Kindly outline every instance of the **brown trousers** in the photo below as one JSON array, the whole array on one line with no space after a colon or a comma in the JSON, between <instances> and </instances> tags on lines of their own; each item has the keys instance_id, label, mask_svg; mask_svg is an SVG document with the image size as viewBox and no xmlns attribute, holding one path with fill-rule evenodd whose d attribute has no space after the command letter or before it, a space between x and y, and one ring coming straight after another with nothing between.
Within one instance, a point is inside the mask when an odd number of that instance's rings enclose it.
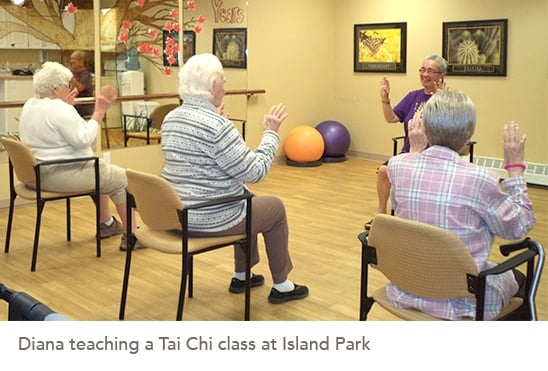
<instances>
[{"instance_id":1,"label":"brown trousers","mask_svg":"<svg viewBox=\"0 0 548 371\"><path fill-rule=\"evenodd\" d=\"M257 196L252 198L252 232L253 236L251 240L251 266L256 265L259 261L259 255L257 243L257 236L260 232L263 236L271 274L274 283L281 283L285 281L293 267L288 249L288 224L284 204L277 196ZM236 226L227 230L218 232L189 232L190 237L198 237L221 236L245 233L245 220ZM235 272L245 272L245 253L240 246L234 246Z\"/></svg>"}]
</instances>

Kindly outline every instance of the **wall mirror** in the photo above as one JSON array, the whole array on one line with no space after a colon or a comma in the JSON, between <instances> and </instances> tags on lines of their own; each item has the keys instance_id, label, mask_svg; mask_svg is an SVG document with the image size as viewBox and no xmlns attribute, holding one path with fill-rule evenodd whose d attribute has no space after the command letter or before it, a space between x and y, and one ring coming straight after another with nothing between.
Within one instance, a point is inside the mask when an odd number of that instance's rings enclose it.
<instances>
[{"instance_id":1,"label":"wall mirror","mask_svg":"<svg viewBox=\"0 0 548 371\"><path fill-rule=\"evenodd\" d=\"M158 105L178 102L177 97L163 98L145 97L149 95L177 95L179 69L190 56L197 53L211 53L213 49L213 36L216 29L247 28L247 2L243 0L225 0L161 1L147 0L141 1L101 0L101 83L117 86L120 96L144 95L143 99L124 101L113 106L107 114L106 128L103 132L102 149L115 149L130 146L146 145L146 140L130 138L124 143L123 127L124 115L127 125L136 130L144 128L145 120L130 116L147 116ZM247 100L245 95L228 95L225 99L225 113L233 118L246 119ZM228 68L224 69L227 80L226 90L247 90L247 72L245 68ZM150 144L154 145L158 142L151 139ZM241 51L247 52L242 44Z\"/></svg>"},{"instance_id":2,"label":"wall mirror","mask_svg":"<svg viewBox=\"0 0 548 371\"><path fill-rule=\"evenodd\" d=\"M37 69L41 63L49 60L67 64L72 51L77 49L86 50L89 69L94 72L96 89L107 84L117 87L120 96L136 95L140 98L117 103L109 110L102 134L102 149L116 149L124 147L122 131L122 113L146 113L157 104L178 102L176 97L165 98L147 97L147 95L177 95L178 72L185 59L196 53L212 53L214 45L213 34L230 35L233 29L247 30L247 0L53 0L46 2L39 0L27 0L23 6L17 7L8 0L0 0L1 7L0 46L2 53L1 67L9 61L12 69L31 65ZM226 90L247 90L247 66L239 63L225 65ZM226 95L224 112L232 118L246 119L247 95ZM17 118L20 108L7 108L0 111L9 112L9 128L4 127L1 131L17 131ZM233 43L229 59L240 60L243 52L247 57L247 46L240 32L236 51L240 54L234 54ZM171 38L175 39L179 52L172 53L175 61L164 54ZM23 101L33 94L30 77L27 91L20 96L7 98L11 101ZM216 45L221 46L220 51L226 53L230 40L219 38ZM146 145L146 141L129 139L128 146Z\"/></svg>"}]
</instances>

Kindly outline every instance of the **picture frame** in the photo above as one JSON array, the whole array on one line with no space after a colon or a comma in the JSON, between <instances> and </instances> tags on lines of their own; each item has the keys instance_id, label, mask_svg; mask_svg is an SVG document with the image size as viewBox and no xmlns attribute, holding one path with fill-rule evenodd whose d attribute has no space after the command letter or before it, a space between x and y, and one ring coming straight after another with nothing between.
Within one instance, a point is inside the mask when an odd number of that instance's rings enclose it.
<instances>
[{"instance_id":1,"label":"picture frame","mask_svg":"<svg viewBox=\"0 0 548 371\"><path fill-rule=\"evenodd\" d=\"M183 60L183 64L187 62L189 58L196 54L196 35L195 31L189 30L183 32L183 42L180 47Z\"/></svg>"},{"instance_id":2,"label":"picture frame","mask_svg":"<svg viewBox=\"0 0 548 371\"><path fill-rule=\"evenodd\" d=\"M493 19L491 20L461 21L453 22L443 22L443 34L442 55L448 62L448 66L447 75L478 76L506 76L507 72L507 43L508 23L508 19Z\"/></svg>"},{"instance_id":3,"label":"picture frame","mask_svg":"<svg viewBox=\"0 0 548 371\"><path fill-rule=\"evenodd\" d=\"M247 68L247 28L229 28L217 29L219 28L213 30L213 54L217 56L221 62L224 68L240 68L244 69Z\"/></svg>"},{"instance_id":4,"label":"picture frame","mask_svg":"<svg viewBox=\"0 0 548 371\"><path fill-rule=\"evenodd\" d=\"M398 22L396 23L354 24L354 72L372 72L395 73L406 73L406 56L407 26L407 22Z\"/></svg>"},{"instance_id":5,"label":"picture frame","mask_svg":"<svg viewBox=\"0 0 548 371\"><path fill-rule=\"evenodd\" d=\"M195 54L196 46L196 34L193 30L183 31L183 43L179 44L179 33L166 31L164 29L163 34L163 65L165 66L178 67L180 62L179 59L182 54L183 62L184 64L192 56ZM172 43L176 44L177 46L178 52L172 54L168 52ZM170 57L171 56L175 58L173 61Z\"/></svg>"}]
</instances>

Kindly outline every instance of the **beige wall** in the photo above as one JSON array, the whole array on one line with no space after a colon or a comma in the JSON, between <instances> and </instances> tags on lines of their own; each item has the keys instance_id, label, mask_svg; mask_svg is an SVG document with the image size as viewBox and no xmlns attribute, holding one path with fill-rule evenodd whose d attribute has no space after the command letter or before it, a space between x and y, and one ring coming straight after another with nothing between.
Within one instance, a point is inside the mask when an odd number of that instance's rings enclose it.
<instances>
[{"instance_id":1,"label":"beige wall","mask_svg":"<svg viewBox=\"0 0 548 371\"><path fill-rule=\"evenodd\" d=\"M524 0L519 2L508 0L464 0L456 2L429 2L425 0L403 1L393 0L375 1L343 0L337 2L334 17L335 23L333 29L336 41L333 46L335 78L334 110L342 122L350 127L353 142L351 149L360 152L389 155L391 151L389 138L402 132L401 125L389 125L384 123L379 100L378 83L382 74L357 74L352 72L353 60L353 25L362 23L407 22L407 59L407 74L388 74L392 87L392 100L399 100L408 90L420 88L418 70L425 55L433 53L441 54L442 40L442 22L453 21L508 18L508 68L506 77L466 77L448 76L446 80L452 89L463 90L471 96L477 107L478 117L475 137L478 155L502 158L501 140L503 124L512 120L518 121L527 135L526 161L548 164L548 150L546 144L548 137L548 50L546 22L548 18L548 3L544 0Z\"/></svg>"},{"instance_id":2,"label":"beige wall","mask_svg":"<svg viewBox=\"0 0 548 371\"><path fill-rule=\"evenodd\" d=\"M383 73L353 73L353 24L393 22L407 22L407 74L387 74L392 84L392 99L397 101L410 90L420 88L418 70L425 55L433 53L441 54L443 21L453 21L507 18L509 23L508 42L508 68L506 77L467 77L451 76L446 79L451 88L466 91L476 103L478 112L477 130L474 139L478 142L476 153L482 156L502 158L501 139L503 124L511 120L518 121L528 136L526 158L529 162L548 163L548 124L548 51L546 21L548 17L548 3L544 0L525 0L518 2L507 0L462 1L433 3L425 0L402 1L396 0L375 1L359 0L322 1L312 0L293 1L289 0L268 1L250 0L248 23L250 66L248 70L249 88L266 88L267 94L258 98L249 106L248 116L256 128L249 135L256 142L260 135L260 121L263 113L272 103L285 102L290 110L290 116L281 131L282 137L293 127L304 124L313 125L327 119L336 119L346 125L352 135L351 153L382 158L391 154L391 137L402 134L401 125L389 125L384 122L379 100L378 83Z\"/></svg>"}]
</instances>

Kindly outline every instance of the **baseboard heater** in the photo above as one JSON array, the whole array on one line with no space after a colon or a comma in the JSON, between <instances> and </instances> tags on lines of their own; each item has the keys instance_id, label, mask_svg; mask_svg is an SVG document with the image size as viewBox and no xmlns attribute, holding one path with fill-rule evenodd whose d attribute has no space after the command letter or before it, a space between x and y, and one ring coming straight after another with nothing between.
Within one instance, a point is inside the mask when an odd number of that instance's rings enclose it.
<instances>
[{"instance_id":1,"label":"baseboard heater","mask_svg":"<svg viewBox=\"0 0 548 371\"><path fill-rule=\"evenodd\" d=\"M526 162L527 169L524 175L525 179L528 183L537 185L548 186L548 165L545 164ZM477 165L488 168L498 173L501 178L505 178L507 176L507 172L504 169L504 160L497 158L484 157L480 156L475 156L474 161Z\"/></svg>"}]
</instances>

